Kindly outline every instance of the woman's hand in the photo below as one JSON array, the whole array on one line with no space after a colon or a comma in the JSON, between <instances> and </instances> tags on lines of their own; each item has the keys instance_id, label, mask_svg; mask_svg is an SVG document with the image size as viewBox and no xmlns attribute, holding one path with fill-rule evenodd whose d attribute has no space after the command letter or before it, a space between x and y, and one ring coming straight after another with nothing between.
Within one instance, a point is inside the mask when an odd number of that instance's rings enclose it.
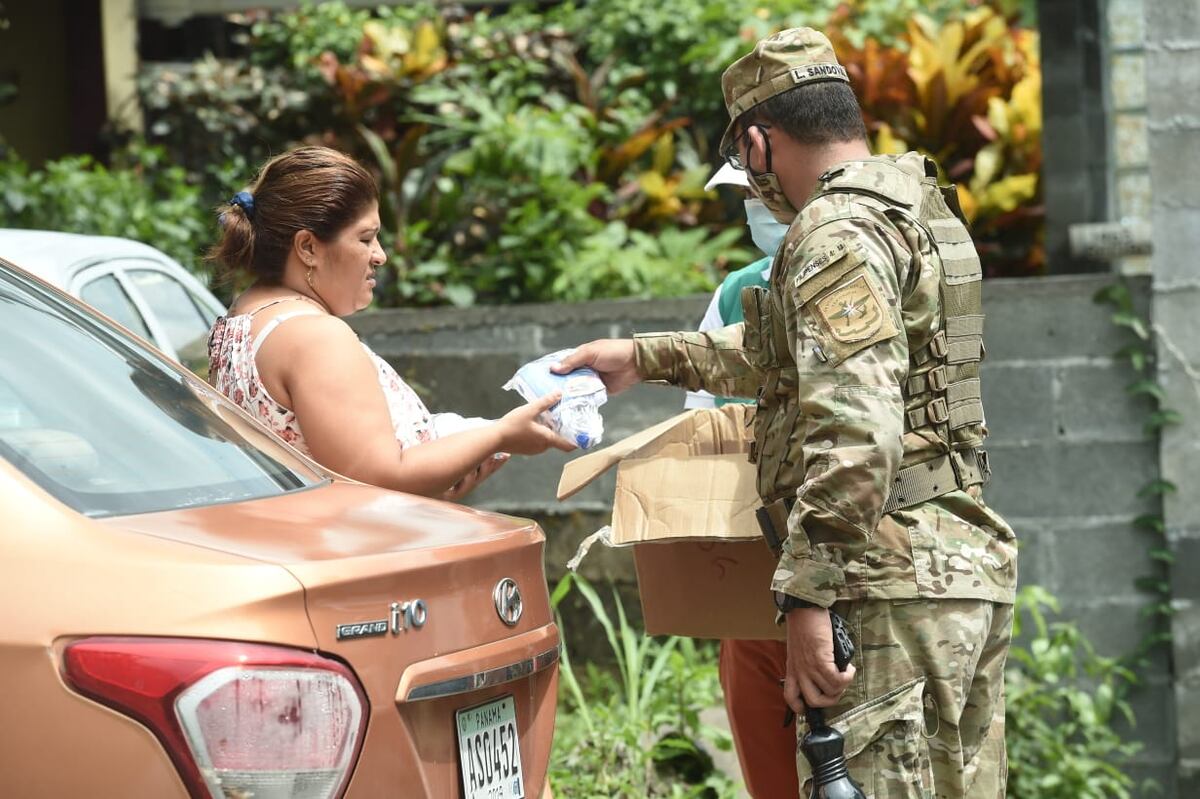
<instances>
[{"instance_id":1,"label":"woman's hand","mask_svg":"<svg viewBox=\"0 0 1200 799\"><path fill-rule=\"evenodd\" d=\"M456 502L461 500L510 460L509 453L497 453L486 459L442 495L443 499Z\"/></svg>"},{"instance_id":2,"label":"woman's hand","mask_svg":"<svg viewBox=\"0 0 1200 799\"><path fill-rule=\"evenodd\" d=\"M538 454L552 447L564 451L572 451L577 447L538 421L538 417L558 403L561 398L561 392L554 392L511 411L499 420L497 424L500 430L503 451L526 455Z\"/></svg>"}]
</instances>

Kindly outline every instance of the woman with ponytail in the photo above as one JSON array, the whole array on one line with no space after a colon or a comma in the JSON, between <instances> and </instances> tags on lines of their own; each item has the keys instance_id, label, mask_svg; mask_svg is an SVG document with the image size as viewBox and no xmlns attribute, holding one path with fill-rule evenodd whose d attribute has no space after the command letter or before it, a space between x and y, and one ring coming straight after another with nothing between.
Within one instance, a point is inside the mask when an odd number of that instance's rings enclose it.
<instances>
[{"instance_id":1,"label":"woman with ponytail","mask_svg":"<svg viewBox=\"0 0 1200 799\"><path fill-rule=\"evenodd\" d=\"M227 274L250 273L254 283L235 300L228 315L216 321L209 339L210 379L214 386L290 443L330 469L363 482L422 495L459 499L504 463L508 453L536 454L551 448L570 450L574 446L537 422L537 416L557 402L557 395L517 408L496 422L439 438L428 409L390 366L361 342L342 318L366 307L372 298L376 270L387 261L378 239L380 227L377 184L365 169L350 157L326 147L300 147L267 161L249 190L236 193L221 210L222 237L210 256Z\"/></svg>"}]
</instances>

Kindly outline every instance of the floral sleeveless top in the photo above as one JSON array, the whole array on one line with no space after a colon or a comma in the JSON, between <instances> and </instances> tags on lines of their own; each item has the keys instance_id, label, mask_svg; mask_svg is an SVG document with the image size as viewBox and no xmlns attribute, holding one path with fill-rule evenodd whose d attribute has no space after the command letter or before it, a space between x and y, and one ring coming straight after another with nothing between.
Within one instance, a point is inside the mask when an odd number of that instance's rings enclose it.
<instances>
[{"instance_id":1,"label":"floral sleeveless top","mask_svg":"<svg viewBox=\"0 0 1200 799\"><path fill-rule=\"evenodd\" d=\"M314 314L306 311L281 314L269 321L252 340L250 334L253 314L282 300L277 300L262 305L247 313L217 318L210 332L208 344L210 367L209 379L214 387L265 425L281 438L305 454L309 452L294 412L271 397L259 375L255 360L258 351L267 337L283 322L294 317ZM430 441L435 437L431 414L422 401L387 362L376 354L364 343L363 348L375 364L380 385L384 392L396 439L405 448Z\"/></svg>"}]
</instances>

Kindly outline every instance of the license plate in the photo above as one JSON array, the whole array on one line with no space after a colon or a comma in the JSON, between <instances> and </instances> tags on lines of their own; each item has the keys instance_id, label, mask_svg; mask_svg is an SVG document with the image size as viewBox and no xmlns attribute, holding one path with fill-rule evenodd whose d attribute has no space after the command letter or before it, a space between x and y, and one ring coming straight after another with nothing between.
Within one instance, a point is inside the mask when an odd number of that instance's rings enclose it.
<instances>
[{"instance_id":1,"label":"license plate","mask_svg":"<svg viewBox=\"0 0 1200 799\"><path fill-rule=\"evenodd\" d=\"M517 734L515 703L511 695L485 704L456 712L456 727L459 744L461 773L465 799L525 799L524 784Z\"/></svg>"}]
</instances>

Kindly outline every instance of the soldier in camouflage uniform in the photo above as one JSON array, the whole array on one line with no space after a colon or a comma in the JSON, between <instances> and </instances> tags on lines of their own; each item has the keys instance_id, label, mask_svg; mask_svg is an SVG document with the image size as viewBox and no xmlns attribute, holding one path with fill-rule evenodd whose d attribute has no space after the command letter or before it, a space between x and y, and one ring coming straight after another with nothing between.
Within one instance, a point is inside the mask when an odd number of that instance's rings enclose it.
<instances>
[{"instance_id":1,"label":"soldier in camouflage uniform","mask_svg":"<svg viewBox=\"0 0 1200 799\"><path fill-rule=\"evenodd\" d=\"M795 710L814 705L844 734L851 774L869 797L1003 797L1005 788L1003 669L1011 632L1016 565L1014 532L981 499L988 474L978 368L982 355L981 266L951 190L938 188L936 166L922 155L870 156L857 104L827 39L815 30L795 29L769 36L725 72L722 83L731 121L721 149L747 170L752 190L790 229L772 265L770 288L744 292L745 323L710 332L648 334L587 344L562 363L562 370L592 364L616 392L642 380L759 399L752 453L764 506L784 538L772 586L787 626L788 654L785 697ZM834 665L827 607L845 617L857 648L851 667L840 674ZM796 758L805 796L811 776L806 759Z\"/></svg>"}]
</instances>

